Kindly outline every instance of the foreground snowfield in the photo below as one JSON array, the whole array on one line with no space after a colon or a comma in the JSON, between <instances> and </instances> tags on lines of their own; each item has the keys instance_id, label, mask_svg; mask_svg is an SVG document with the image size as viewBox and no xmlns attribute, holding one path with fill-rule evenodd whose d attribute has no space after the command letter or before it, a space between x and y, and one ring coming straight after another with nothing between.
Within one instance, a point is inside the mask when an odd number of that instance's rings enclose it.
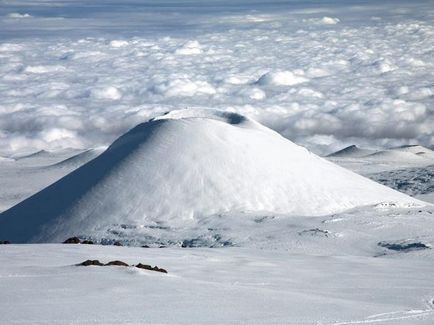
<instances>
[{"instance_id":1,"label":"foreground snowfield","mask_svg":"<svg viewBox=\"0 0 434 325\"><path fill-rule=\"evenodd\" d=\"M381 258L354 256L321 256L280 251L256 250L236 248L208 249L157 248L152 249L105 246L47 244L43 245L5 245L0 248L0 296L1 324L319 324L432 324L434 320L432 271L434 263L432 253L411 253L393 258ZM131 264L146 263L166 268L169 274L122 267L83 267L74 265L90 258L104 262L119 259Z\"/></svg>"}]
</instances>

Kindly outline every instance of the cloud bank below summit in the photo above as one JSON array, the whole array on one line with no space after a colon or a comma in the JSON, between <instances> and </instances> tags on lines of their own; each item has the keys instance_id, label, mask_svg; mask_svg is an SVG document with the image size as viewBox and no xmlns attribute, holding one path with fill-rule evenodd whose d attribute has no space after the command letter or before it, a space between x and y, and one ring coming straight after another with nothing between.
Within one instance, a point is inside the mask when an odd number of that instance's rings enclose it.
<instances>
[{"instance_id":1,"label":"cloud bank below summit","mask_svg":"<svg viewBox=\"0 0 434 325\"><path fill-rule=\"evenodd\" d=\"M272 6L249 9L244 1L237 2L239 10L224 1L217 11L203 8L196 15L181 2L163 9L157 6L146 8L146 16L154 13L156 17L147 21L123 13L113 21L112 31L106 25L114 14L108 10L102 15L88 11L85 20L77 9L69 18L61 9L39 9L35 0L30 7L22 8L13 2L7 3L0 19L0 95L0 156L7 156L26 151L72 147L85 148L108 144L125 131L146 120L163 112L183 108L214 108L241 113L260 121L293 141L321 154L355 143L365 147L380 147L416 143L429 147L434 147L434 80L432 54L434 43L433 11L405 5L399 10L390 10L390 6L361 6L330 5L316 8L303 8L303 3L282 1ZM167 11L166 29L161 27L158 10ZM66 1L67 5L86 9L86 3ZM28 15L23 20L15 14ZM56 27L63 30L62 34L56 32ZM76 28L80 24L88 29Z\"/></svg>"}]
</instances>

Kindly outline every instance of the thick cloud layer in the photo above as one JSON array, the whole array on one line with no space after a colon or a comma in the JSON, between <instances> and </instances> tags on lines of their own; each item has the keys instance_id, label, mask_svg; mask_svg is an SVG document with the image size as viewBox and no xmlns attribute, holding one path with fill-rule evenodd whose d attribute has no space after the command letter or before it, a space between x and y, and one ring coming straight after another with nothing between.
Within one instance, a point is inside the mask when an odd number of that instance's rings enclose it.
<instances>
[{"instance_id":1,"label":"thick cloud layer","mask_svg":"<svg viewBox=\"0 0 434 325\"><path fill-rule=\"evenodd\" d=\"M240 1L237 11L223 1L215 12L196 4L198 12L182 4L169 6L165 17L159 7L149 7L139 16L118 14L115 6L106 6L104 13L71 11L72 2L64 1L65 10L37 6L39 2L34 0L21 7L17 4L5 6L4 15L0 17L0 99L0 156L12 155L22 151L105 145L130 128L153 116L173 109L197 107L219 108L248 115L273 128L290 139L319 153L324 153L354 143L364 146L390 146L411 143L434 147L434 39L433 12L426 9L430 5L396 8L393 4L346 7L341 4L319 8L304 8L303 3L281 1L269 8L253 5L256 11L250 10L246 1ZM107 26L114 16L112 30ZM72 17L65 15L69 9Z\"/></svg>"}]
</instances>

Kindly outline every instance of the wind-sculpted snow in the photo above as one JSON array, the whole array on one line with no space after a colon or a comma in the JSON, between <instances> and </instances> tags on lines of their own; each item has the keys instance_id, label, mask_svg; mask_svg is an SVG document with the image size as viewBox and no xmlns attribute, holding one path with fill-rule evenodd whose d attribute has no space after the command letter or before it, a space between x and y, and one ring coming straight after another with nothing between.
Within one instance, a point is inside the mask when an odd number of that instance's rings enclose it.
<instances>
[{"instance_id":1,"label":"wind-sculpted snow","mask_svg":"<svg viewBox=\"0 0 434 325\"><path fill-rule=\"evenodd\" d=\"M421 202L362 177L323 159L254 121L238 114L206 109L173 111L137 126L116 140L105 152L47 188L0 214L0 237L6 237L16 242L43 241L59 241L77 234L94 237L100 241L120 231L115 225L126 225L126 229L132 229L151 228L155 234L163 226L170 229L179 240L182 231L176 229L214 228L215 221L224 218L237 224L239 219L249 220L266 215L305 216L317 216L341 212L352 208L380 203L403 207L423 206ZM209 235L224 246L225 231L219 233L210 230Z\"/></svg>"},{"instance_id":2,"label":"wind-sculpted snow","mask_svg":"<svg viewBox=\"0 0 434 325\"><path fill-rule=\"evenodd\" d=\"M102 1L95 2L69 1L35 1L4 1L0 15L0 155L4 157L23 151L49 150L69 147L86 148L109 144L118 136L139 123L169 110L195 107L224 109L252 117L296 142L321 153L353 143L372 146L392 146L411 143L433 146L434 114L434 72L433 59L434 33L432 5L429 1L403 2L337 2L315 4L293 1L236 1L178 2Z\"/></svg>"}]
</instances>

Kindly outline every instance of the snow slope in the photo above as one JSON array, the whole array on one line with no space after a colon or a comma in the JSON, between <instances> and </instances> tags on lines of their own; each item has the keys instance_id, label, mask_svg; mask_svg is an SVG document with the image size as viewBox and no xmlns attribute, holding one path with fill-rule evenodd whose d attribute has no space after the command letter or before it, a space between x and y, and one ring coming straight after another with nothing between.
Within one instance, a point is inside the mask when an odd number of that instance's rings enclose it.
<instances>
[{"instance_id":1,"label":"snow slope","mask_svg":"<svg viewBox=\"0 0 434 325\"><path fill-rule=\"evenodd\" d=\"M42 151L24 155L14 156L11 158L0 159L0 212L4 211L46 187L97 156L104 150L101 148L97 148L85 150L78 150L71 148L67 149L48 152Z\"/></svg>"},{"instance_id":2,"label":"snow slope","mask_svg":"<svg viewBox=\"0 0 434 325\"><path fill-rule=\"evenodd\" d=\"M218 218L225 215L249 218L273 214L300 216L313 216L330 214L361 206L383 203L405 206L418 205L420 202L337 166L315 155L256 122L237 114L210 110L182 110L172 112L139 125L115 141L104 153L47 188L0 215L0 237L8 238L14 242L37 242L60 241L69 236L80 234L103 241L114 226L122 225L126 228L137 229L150 226L194 228L198 224L207 222L207 218Z\"/></svg>"}]
</instances>

